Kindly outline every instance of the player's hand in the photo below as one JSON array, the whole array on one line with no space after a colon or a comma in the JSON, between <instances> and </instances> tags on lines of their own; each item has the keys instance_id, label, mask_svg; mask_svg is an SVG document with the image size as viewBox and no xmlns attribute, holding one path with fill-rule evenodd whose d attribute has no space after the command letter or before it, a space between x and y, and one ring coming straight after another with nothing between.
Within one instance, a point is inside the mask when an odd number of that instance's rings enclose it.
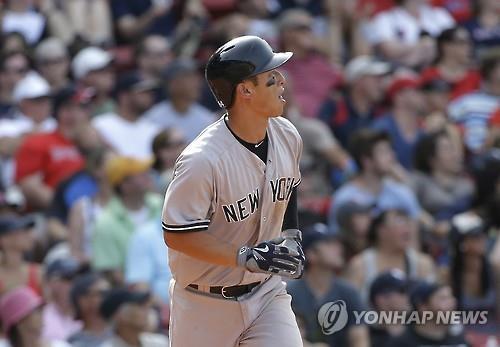
<instances>
[{"instance_id":1,"label":"player's hand","mask_svg":"<svg viewBox=\"0 0 500 347\"><path fill-rule=\"evenodd\" d=\"M248 271L253 272L275 274L286 277L295 278L302 273L303 262L300 258L300 255L295 255L296 252L287 247L274 243L281 239L276 239L274 240L262 242L254 247L249 247L245 246L241 247L238 253L238 265L245 267Z\"/></svg>"}]
</instances>

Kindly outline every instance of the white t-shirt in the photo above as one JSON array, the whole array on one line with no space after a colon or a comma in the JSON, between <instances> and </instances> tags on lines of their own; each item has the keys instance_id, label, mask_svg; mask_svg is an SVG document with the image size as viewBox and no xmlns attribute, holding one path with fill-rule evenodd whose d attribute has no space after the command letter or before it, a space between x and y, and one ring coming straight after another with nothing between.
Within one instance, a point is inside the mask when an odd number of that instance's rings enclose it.
<instances>
[{"instance_id":1,"label":"white t-shirt","mask_svg":"<svg viewBox=\"0 0 500 347\"><path fill-rule=\"evenodd\" d=\"M108 144L121 155L128 156L140 159L150 159L152 156L152 141L161 128L141 118L135 121L131 122L116 114L108 113L96 117L92 120L92 124Z\"/></svg>"},{"instance_id":2,"label":"white t-shirt","mask_svg":"<svg viewBox=\"0 0 500 347\"><path fill-rule=\"evenodd\" d=\"M184 134L186 141L190 142L195 139L202 130L215 121L214 114L204 107L198 104L194 104L190 106L186 113L180 113L176 110L175 110L170 101L163 101L154 106L154 107L144 114L144 118L155 125L163 129L170 128L175 128Z\"/></svg>"},{"instance_id":3,"label":"white t-shirt","mask_svg":"<svg viewBox=\"0 0 500 347\"><path fill-rule=\"evenodd\" d=\"M376 16L368 25L367 38L372 44L377 44L388 41L398 41L410 45L416 44L419 40L421 32L424 31L435 37L439 35L443 30L454 26L455 22L449 13L443 8L434 7L425 5L421 7L419 18L413 16L403 8L399 7L383 12Z\"/></svg>"}]
</instances>

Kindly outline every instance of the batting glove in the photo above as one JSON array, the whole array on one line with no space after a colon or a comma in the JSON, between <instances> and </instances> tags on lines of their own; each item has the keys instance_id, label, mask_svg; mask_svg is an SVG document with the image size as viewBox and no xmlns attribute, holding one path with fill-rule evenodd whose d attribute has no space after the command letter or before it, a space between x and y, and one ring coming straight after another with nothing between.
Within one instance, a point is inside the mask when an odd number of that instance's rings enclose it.
<instances>
[{"instance_id":1,"label":"batting glove","mask_svg":"<svg viewBox=\"0 0 500 347\"><path fill-rule=\"evenodd\" d=\"M298 257L290 253L293 251L287 247L276 244L274 239L270 241L264 241L253 247L244 246L239 249L238 256L238 265L246 268L248 271L253 272L275 274L286 277L293 278L300 272L303 266L303 262Z\"/></svg>"}]
</instances>

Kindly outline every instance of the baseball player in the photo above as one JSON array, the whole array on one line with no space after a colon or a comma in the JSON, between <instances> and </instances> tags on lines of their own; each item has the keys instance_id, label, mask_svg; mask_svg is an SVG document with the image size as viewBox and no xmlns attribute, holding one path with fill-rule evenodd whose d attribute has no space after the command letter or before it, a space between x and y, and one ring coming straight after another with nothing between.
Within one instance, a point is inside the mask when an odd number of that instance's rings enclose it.
<instances>
[{"instance_id":1,"label":"baseball player","mask_svg":"<svg viewBox=\"0 0 500 347\"><path fill-rule=\"evenodd\" d=\"M279 116L283 113L285 78L276 69L290 59L292 53L274 53L266 41L254 36L243 36L227 42L212 55L206 66L206 78L219 105L227 110L226 114L207 128L185 149L176 162L173 179L166 193L162 219L165 241L169 247L169 261L173 276L170 288L171 299L170 346L181 347L213 346L218 347L249 346L261 347L282 345L288 347L302 346L301 338L282 277L297 278L302 275L304 258L300 243L301 235L298 229L296 187L300 183L299 160L302 149L302 141L297 131L289 121Z\"/></svg>"}]
</instances>

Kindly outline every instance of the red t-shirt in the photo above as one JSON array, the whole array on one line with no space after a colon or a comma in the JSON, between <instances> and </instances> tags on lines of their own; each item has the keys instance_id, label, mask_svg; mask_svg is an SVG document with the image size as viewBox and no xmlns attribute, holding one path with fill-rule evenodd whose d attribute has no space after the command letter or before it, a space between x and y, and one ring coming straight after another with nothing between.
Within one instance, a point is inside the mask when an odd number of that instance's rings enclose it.
<instances>
[{"instance_id":1,"label":"red t-shirt","mask_svg":"<svg viewBox=\"0 0 500 347\"><path fill-rule=\"evenodd\" d=\"M429 81L433 79L440 79L445 81L451 84L452 88L450 98L452 100L476 90L480 88L481 76L477 71L472 69L467 72L464 77L460 79L455 81L447 80L443 77L437 67L429 67L423 71L421 77L423 81Z\"/></svg>"},{"instance_id":2,"label":"red t-shirt","mask_svg":"<svg viewBox=\"0 0 500 347\"><path fill-rule=\"evenodd\" d=\"M492 126L496 128L497 127L499 127L500 129L500 108L493 113L489 121Z\"/></svg>"},{"instance_id":3,"label":"red t-shirt","mask_svg":"<svg viewBox=\"0 0 500 347\"><path fill-rule=\"evenodd\" d=\"M16 166L15 180L18 182L30 175L37 173L41 173L43 177L43 182L50 187L54 188L64 179L83 168L84 164L84 160L75 145L56 130L52 133L36 134L27 136L21 145L15 156Z\"/></svg>"}]
</instances>

